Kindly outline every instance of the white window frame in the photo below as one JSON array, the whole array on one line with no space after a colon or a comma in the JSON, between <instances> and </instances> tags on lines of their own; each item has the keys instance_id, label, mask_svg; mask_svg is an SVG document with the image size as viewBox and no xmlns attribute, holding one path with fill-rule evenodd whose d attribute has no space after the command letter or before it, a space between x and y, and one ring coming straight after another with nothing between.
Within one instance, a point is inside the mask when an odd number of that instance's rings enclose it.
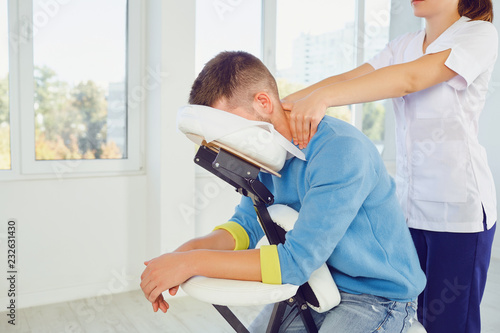
<instances>
[{"instance_id":1,"label":"white window frame","mask_svg":"<svg viewBox=\"0 0 500 333\"><path fill-rule=\"evenodd\" d=\"M364 62L364 46L365 26L365 0L356 0L355 11L355 25L356 29L355 34L355 66L361 66ZM363 118L363 103L353 104L352 112L351 123L362 132Z\"/></svg>"},{"instance_id":2,"label":"white window frame","mask_svg":"<svg viewBox=\"0 0 500 333\"><path fill-rule=\"evenodd\" d=\"M8 0L9 30L9 77L11 152L11 170L0 170L0 180L11 180L39 178L86 177L91 176L132 174L143 173L143 147L141 131L143 121L142 116L149 82L143 79L143 41L144 3L140 0L128 0L127 21L127 95L127 159L69 160L35 160L35 117L34 113L33 56L32 22L26 22L26 18L33 17L33 7L32 0Z\"/></svg>"},{"instance_id":3,"label":"white window frame","mask_svg":"<svg viewBox=\"0 0 500 333\"><path fill-rule=\"evenodd\" d=\"M263 62L270 71L274 76L276 73L276 62L277 18L277 0L262 0L262 29L261 33L262 39L262 48L261 46L262 54L261 59L262 57Z\"/></svg>"}]
</instances>

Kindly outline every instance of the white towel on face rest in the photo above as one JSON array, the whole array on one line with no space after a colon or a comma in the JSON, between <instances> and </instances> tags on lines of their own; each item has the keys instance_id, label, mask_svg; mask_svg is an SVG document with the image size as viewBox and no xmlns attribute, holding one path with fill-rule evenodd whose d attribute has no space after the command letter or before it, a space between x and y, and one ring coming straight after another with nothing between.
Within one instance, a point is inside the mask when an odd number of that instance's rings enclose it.
<instances>
[{"instance_id":1,"label":"white towel on face rest","mask_svg":"<svg viewBox=\"0 0 500 333\"><path fill-rule=\"evenodd\" d=\"M213 141L217 141L241 153L250 157L267 166L274 171L279 171L283 166L286 159L294 156L304 160L306 155L274 129L272 124L265 122L249 120L231 113L205 106L195 105L189 105L179 109L177 120L177 128L197 144L201 144L200 139L188 134L193 134L201 136L209 143Z\"/></svg>"}]
</instances>

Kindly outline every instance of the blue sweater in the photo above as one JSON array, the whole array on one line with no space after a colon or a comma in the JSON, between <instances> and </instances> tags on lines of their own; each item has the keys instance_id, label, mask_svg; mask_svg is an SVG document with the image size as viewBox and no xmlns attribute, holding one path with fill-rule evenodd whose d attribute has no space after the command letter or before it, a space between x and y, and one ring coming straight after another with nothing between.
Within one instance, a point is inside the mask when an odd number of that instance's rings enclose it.
<instances>
[{"instance_id":1,"label":"blue sweater","mask_svg":"<svg viewBox=\"0 0 500 333\"><path fill-rule=\"evenodd\" d=\"M287 233L285 243L277 246L282 282L300 285L306 282L314 271L326 262L339 289L354 294L370 294L400 301L414 300L425 287L425 276L421 269L414 245L395 194L395 184L387 172L380 155L371 141L353 126L335 118L325 117L319 126L317 132L304 151L307 161L294 158L287 160L281 171L282 178L260 173L260 180L275 195L275 204L285 204L299 211L299 217L293 229ZM249 238L249 248L253 248L263 235L250 198L243 197L231 220L243 227Z\"/></svg>"}]
</instances>

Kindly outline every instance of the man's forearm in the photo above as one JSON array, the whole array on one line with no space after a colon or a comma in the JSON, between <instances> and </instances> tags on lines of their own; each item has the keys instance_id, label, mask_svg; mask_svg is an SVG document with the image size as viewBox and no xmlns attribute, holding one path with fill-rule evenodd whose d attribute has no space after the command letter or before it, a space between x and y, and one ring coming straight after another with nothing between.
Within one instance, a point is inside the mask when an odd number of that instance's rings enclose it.
<instances>
[{"instance_id":1,"label":"man's forearm","mask_svg":"<svg viewBox=\"0 0 500 333\"><path fill-rule=\"evenodd\" d=\"M189 275L198 275L215 278L254 281L262 281L260 259L260 250L256 249L251 250L231 251L197 250L193 250L188 253L188 262L192 270Z\"/></svg>"},{"instance_id":2,"label":"man's forearm","mask_svg":"<svg viewBox=\"0 0 500 333\"><path fill-rule=\"evenodd\" d=\"M232 235L227 231L222 229L218 229L205 236L196 238L189 241L180 246L175 252L183 252L193 250L203 249L214 250L233 250L235 247L235 241Z\"/></svg>"},{"instance_id":3,"label":"man's forearm","mask_svg":"<svg viewBox=\"0 0 500 333\"><path fill-rule=\"evenodd\" d=\"M181 284L193 276L198 275L215 278L254 281L261 281L260 256L260 250L220 251L222 250L190 250L164 254L145 263L147 266L141 276L141 287L147 299L158 306L167 306L159 298L164 291L177 288Z\"/></svg>"}]
</instances>

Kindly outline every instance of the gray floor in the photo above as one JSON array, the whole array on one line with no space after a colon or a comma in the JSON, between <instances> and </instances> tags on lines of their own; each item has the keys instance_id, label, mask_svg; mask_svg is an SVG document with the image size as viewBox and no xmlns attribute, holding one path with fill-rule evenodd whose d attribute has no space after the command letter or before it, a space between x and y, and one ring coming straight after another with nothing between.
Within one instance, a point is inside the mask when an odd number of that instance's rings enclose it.
<instances>
[{"instance_id":1,"label":"gray floor","mask_svg":"<svg viewBox=\"0 0 500 333\"><path fill-rule=\"evenodd\" d=\"M47 333L62 332L69 333L92 332L107 333L116 332L125 333L140 332L185 333L200 332L227 333L234 332L226 322L210 304L200 302L187 296L174 297L169 300L170 310L165 314L161 312L154 313L150 304L144 297L142 291L134 291L105 297L86 299L18 310L16 318L18 322L15 328L7 324L5 312L0 313L0 332L42 332ZM232 308L244 324L248 324L261 308L254 307L241 308Z\"/></svg>"},{"instance_id":2,"label":"gray floor","mask_svg":"<svg viewBox=\"0 0 500 333\"><path fill-rule=\"evenodd\" d=\"M70 333L91 332L107 333L114 332L144 332L183 333L212 332L217 333L234 332L211 305L199 302L187 296L170 298L171 309L166 314L153 312L151 306L145 299L141 291L134 291L106 297L87 299L18 310L17 315L17 324L14 330L7 322L5 312L0 313L0 332L66 332ZM485 295L482 305L483 327L482 333L500 333L500 261L494 260L491 264ZM249 323L258 313L260 307L240 307L232 309L245 324Z\"/></svg>"}]
</instances>

